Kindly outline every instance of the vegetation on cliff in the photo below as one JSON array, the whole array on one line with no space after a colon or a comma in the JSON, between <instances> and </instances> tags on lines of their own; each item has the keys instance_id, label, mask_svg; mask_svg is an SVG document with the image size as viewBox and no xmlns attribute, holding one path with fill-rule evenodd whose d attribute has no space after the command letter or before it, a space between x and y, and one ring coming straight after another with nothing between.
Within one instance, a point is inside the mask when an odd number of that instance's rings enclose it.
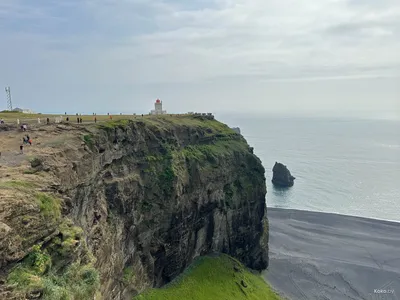
<instances>
[{"instance_id":1,"label":"vegetation on cliff","mask_svg":"<svg viewBox=\"0 0 400 300\"><path fill-rule=\"evenodd\" d=\"M85 242L81 240L83 231L80 227L73 226L72 222L67 219L60 224L58 234L46 243L37 244L33 246L29 254L21 262L16 264L7 277L7 283L14 288L20 293L21 297L40 297L45 300L75 300L92 299L99 287L99 272L93 267L94 260L93 256L89 253Z\"/></svg>"},{"instance_id":2,"label":"vegetation on cliff","mask_svg":"<svg viewBox=\"0 0 400 300\"><path fill-rule=\"evenodd\" d=\"M281 299L265 282L261 277L244 268L242 264L235 259L226 255L221 255L217 256L210 256L200 257L181 275L175 280L161 289L153 289L132 299L137 300L169 300L184 299L199 300L222 299L249 300L247 299L258 300L277 300Z\"/></svg>"}]
</instances>

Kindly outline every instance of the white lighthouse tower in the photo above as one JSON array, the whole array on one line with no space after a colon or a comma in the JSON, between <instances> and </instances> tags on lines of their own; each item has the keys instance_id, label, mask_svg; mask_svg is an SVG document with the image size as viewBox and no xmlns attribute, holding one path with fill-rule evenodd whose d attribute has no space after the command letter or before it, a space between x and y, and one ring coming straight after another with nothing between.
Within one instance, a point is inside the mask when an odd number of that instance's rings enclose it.
<instances>
[{"instance_id":1,"label":"white lighthouse tower","mask_svg":"<svg viewBox=\"0 0 400 300\"><path fill-rule=\"evenodd\" d=\"M155 109L151 111L152 116L153 115L157 115L166 114L166 111L164 110L162 110L162 101L159 99L158 98L155 102Z\"/></svg>"}]
</instances>

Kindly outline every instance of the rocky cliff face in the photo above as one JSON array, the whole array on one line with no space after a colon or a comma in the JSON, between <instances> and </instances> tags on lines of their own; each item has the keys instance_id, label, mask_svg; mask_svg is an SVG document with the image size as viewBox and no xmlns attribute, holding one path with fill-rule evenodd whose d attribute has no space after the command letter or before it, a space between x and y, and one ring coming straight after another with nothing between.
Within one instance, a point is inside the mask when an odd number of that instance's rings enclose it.
<instances>
[{"instance_id":1,"label":"rocky cliff face","mask_svg":"<svg viewBox=\"0 0 400 300\"><path fill-rule=\"evenodd\" d=\"M48 254L63 252L69 261L85 266L92 260L92 265L99 273L102 299L128 299L149 287L159 287L176 277L198 256L213 252L227 253L237 258L249 267L259 270L266 268L268 263L268 227L265 202L266 187L263 167L243 138L225 125L205 117L170 117L154 118L148 117L131 121L112 122L96 127L58 126L69 134L56 151L35 158L32 162L34 176L43 175L46 192L60 200L60 217L45 217L37 200L38 207L31 206L30 210L36 210L37 220L30 223L36 237L26 242L24 227L10 215L2 220L0 210L0 231L5 232L0 238L7 239L14 248L0 246L0 255L7 253L0 266L6 271L16 261L32 253L32 245L40 244L39 250ZM70 239L68 252L64 248L67 235ZM16 237L22 240L15 246ZM66 265L59 262L59 270ZM67 217L71 224L64 224ZM55 237L60 239L59 243L54 241Z\"/></svg>"}]
</instances>

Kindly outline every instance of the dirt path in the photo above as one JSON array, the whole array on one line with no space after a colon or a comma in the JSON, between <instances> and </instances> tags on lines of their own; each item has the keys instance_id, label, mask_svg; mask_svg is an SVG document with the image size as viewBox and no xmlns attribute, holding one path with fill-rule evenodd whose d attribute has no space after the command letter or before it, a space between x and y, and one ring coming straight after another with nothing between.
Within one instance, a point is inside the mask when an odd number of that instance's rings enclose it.
<instances>
[{"instance_id":1,"label":"dirt path","mask_svg":"<svg viewBox=\"0 0 400 300\"><path fill-rule=\"evenodd\" d=\"M40 124L42 125L31 126L27 128L29 129L25 132L15 126L6 130L0 128L0 150L1 154L0 159L0 178L23 173L30 167L30 159L31 159L38 155L47 155L55 152L59 146L68 143L69 139L76 136L78 131L82 131L84 124L79 125L75 124ZM23 143L23 138L28 134L32 141L32 145L24 144L23 153L22 155L20 151L20 147Z\"/></svg>"}]
</instances>

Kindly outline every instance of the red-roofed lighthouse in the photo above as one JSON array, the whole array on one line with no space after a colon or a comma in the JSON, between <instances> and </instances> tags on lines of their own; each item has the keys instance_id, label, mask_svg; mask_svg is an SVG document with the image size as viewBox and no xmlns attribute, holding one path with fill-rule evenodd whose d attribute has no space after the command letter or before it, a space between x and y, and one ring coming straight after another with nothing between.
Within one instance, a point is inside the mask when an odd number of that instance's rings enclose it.
<instances>
[{"instance_id":1,"label":"red-roofed lighthouse","mask_svg":"<svg viewBox=\"0 0 400 300\"><path fill-rule=\"evenodd\" d=\"M162 102L161 100L157 98L157 101L156 99L154 106L155 104L155 109L151 111L151 114L155 115L166 114L166 111L162 110Z\"/></svg>"}]
</instances>

